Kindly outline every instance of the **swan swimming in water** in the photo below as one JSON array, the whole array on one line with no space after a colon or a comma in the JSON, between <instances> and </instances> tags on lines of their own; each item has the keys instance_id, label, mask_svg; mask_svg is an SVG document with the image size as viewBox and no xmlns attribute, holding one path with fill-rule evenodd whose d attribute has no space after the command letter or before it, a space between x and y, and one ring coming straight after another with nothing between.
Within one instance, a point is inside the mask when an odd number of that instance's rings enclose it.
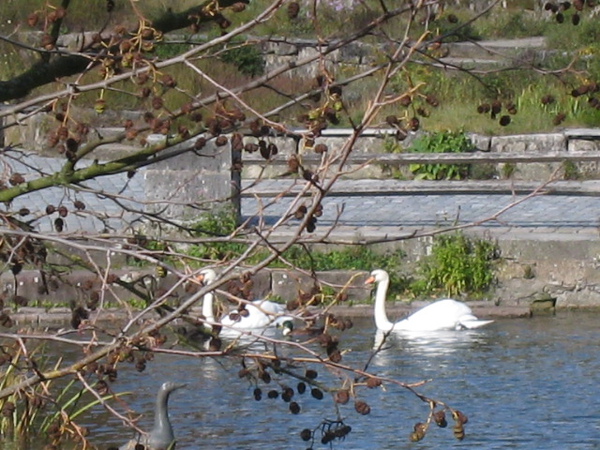
<instances>
[{"instance_id":1,"label":"swan swimming in water","mask_svg":"<svg viewBox=\"0 0 600 450\"><path fill-rule=\"evenodd\" d=\"M130 441L119 448L119 450L132 450L138 448L139 445L148 450L160 450L175 449L176 440L173 431L168 414L168 402L170 393L187 385L170 382L165 382L160 387L157 394L155 407L154 426L148 435Z\"/></svg>"},{"instance_id":2,"label":"swan swimming in water","mask_svg":"<svg viewBox=\"0 0 600 450\"><path fill-rule=\"evenodd\" d=\"M366 280L365 284L377 283L374 311L375 320L377 329L384 332L395 331L427 331L473 329L481 327L493 322L493 320L480 320L473 315L471 308L464 303L451 299L442 299L424 307L404 319L394 323L390 322L386 314L385 305L386 296L389 284L389 276L386 271L378 269L371 272L370 277Z\"/></svg>"},{"instance_id":3,"label":"swan swimming in water","mask_svg":"<svg viewBox=\"0 0 600 450\"><path fill-rule=\"evenodd\" d=\"M285 315L286 311L285 305L280 304L267 300L256 300L247 304L245 308L247 314L243 315L236 310L222 316L219 322L223 327L220 333L227 334L228 330L241 331L281 326L286 321L292 320L292 317ZM214 322L213 303L213 295L212 291L204 295L202 308L203 314L208 322ZM216 278L216 272L211 269L204 269L197 279L207 285L213 282Z\"/></svg>"}]
</instances>

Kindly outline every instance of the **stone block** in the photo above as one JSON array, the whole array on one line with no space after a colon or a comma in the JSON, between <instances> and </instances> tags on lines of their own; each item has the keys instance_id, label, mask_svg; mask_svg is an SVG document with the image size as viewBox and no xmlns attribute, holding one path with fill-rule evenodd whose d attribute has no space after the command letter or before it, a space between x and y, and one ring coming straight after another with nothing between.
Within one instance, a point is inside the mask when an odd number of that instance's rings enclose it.
<instances>
[{"instance_id":1,"label":"stone block","mask_svg":"<svg viewBox=\"0 0 600 450\"><path fill-rule=\"evenodd\" d=\"M492 152L507 153L547 152L555 152L566 151L566 137L561 133L548 133L546 134L529 134L505 136L495 136L491 138L490 148Z\"/></svg>"},{"instance_id":2,"label":"stone block","mask_svg":"<svg viewBox=\"0 0 600 450\"><path fill-rule=\"evenodd\" d=\"M317 278L322 288L328 288L332 289L337 293L344 289L348 295L348 301L363 301L369 298L371 289L364 286L364 282L367 276L367 271L329 271L327 272L317 272ZM273 295L287 301L296 299L300 293L306 293L311 291L315 285L315 279L305 274L296 271L284 270L273 270L271 273Z\"/></svg>"},{"instance_id":3,"label":"stone block","mask_svg":"<svg viewBox=\"0 0 600 450\"><path fill-rule=\"evenodd\" d=\"M233 188L230 174L211 173L200 170L148 170L144 172L145 180L146 198L148 202L147 207L148 212L155 212L162 211L165 216L173 219L186 221L196 219L202 211L211 210L219 204L227 201L232 196Z\"/></svg>"}]
</instances>

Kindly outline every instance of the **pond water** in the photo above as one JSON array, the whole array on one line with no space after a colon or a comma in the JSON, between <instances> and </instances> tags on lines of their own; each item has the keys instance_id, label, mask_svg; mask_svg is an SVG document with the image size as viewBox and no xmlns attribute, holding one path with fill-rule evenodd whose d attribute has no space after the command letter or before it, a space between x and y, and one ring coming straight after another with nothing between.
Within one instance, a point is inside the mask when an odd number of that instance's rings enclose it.
<instances>
[{"instance_id":1,"label":"pond water","mask_svg":"<svg viewBox=\"0 0 600 450\"><path fill-rule=\"evenodd\" d=\"M364 449L465 448L490 449L587 449L600 447L600 410L597 399L600 371L598 344L600 340L599 313L564 312L553 316L500 320L481 330L392 337L389 347L374 357L369 370L379 375L409 382L432 379L419 391L463 411L469 417L464 441L457 441L452 435L452 420L445 429L433 426L423 441L411 444L408 437L415 423L426 421L428 406L398 386L386 385L384 389L361 389L359 397L371 405L371 414L363 417L355 412L352 403L341 407L342 417L353 429L344 441L336 441L333 448ZM266 392L275 386L275 380L265 387L262 401L254 401L253 386L235 376L240 365L228 368L211 359L194 360L168 356L158 356L143 373L122 374L112 387L117 391L132 391L126 402L137 411L146 413L140 421L141 428L150 429L152 421L152 410L156 389L165 380L185 382L187 387L171 394L170 414L178 441L177 449L304 449L309 446L299 438L301 429L317 427L323 418L335 419L333 404L327 395L321 402L307 394L294 396L303 410L294 416L281 398L268 400ZM375 342L373 321L367 319L354 321L356 326L342 335L343 347L353 349L342 359L345 364L365 361ZM124 442L132 436L117 420L98 408L90 419L91 441L101 448ZM319 380L330 381L333 376L319 372ZM314 448L329 448L319 443Z\"/></svg>"}]
</instances>

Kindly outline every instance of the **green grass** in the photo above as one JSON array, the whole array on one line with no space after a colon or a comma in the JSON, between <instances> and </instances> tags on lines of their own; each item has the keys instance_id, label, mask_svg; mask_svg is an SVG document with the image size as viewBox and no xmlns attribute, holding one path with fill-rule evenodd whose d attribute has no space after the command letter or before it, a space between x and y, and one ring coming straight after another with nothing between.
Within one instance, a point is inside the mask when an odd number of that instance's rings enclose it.
<instances>
[{"instance_id":1,"label":"green grass","mask_svg":"<svg viewBox=\"0 0 600 450\"><path fill-rule=\"evenodd\" d=\"M447 71L435 71L423 66L410 66L411 83L425 82L424 94L435 92L441 104L436 108L425 105L428 117L420 117L423 129L430 131L460 130L492 135L552 131L556 126L553 121L558 111L567 114L560 126L597 126L600 115L584 105L583 99L576 101L567 95L573 87L600 74L600 58L595 57L599 50L600 34L593 20L585 19L577 27L568 23L558 24L551 20L540 20L533 16L526 1L513 1L508 9L498 8L462 30L463 38L484 39L547 35L551 48L577 49L583 47L577 69L590 71L590 75L532 76L532 72L506 72L495 75L481 76L484 85L474 78ZM230 63L212 58L198 61L199 66L225 86L232 87L248 81L249 76L260 74L261 62L250 48L229 54ZM321 36L334 37L339 30L359 27L379 14L380 6L376 0L368 0L351 10L336 11L326 7L319 16L318 31ZM260 112L268 111L309 86L310 80L286 77L272 80L275 89L260 89L247 94L245 98ZM260 33L301 37L315 37L314 28L307 16L309 9L305 8L297 19L289 19L284 8L276 14L278 19L259 26L252 34ZM32 11L44 12L45 0L7 0L0 3L0 17L6 18L0 25L0 31L7 35L18 21L24 21ZM93 2L85 8L70 8L65 21L65 31L73 31L74 25L89 29L98 28L98 18L108 17L104 2ZM377 86L376 76L345 89L344 95L349 116L357 121ZM477 113L478 103L497 99L517 102L519 111L508 126L501 126L497 121ZM212 95L214 87L184 67L174 67L167 70L177 81L178 90ZM150 102L136 97L140 88L136 87L131 94L105 92L108 110L116 110L141 108ZM1 42L5 62L0 57L0 77L6 79L19 73L26 67L13 48ZM444 33L455 25L449 19L454 14L461 24L473 17L473 11L448 7L431 25L434 33ZM128 25L135 26L135 18L127 2L117 2L108 27L124 20ZM225 10L224 14L236 25L249 20L265 6L253 1L244 12L235 14ZM155 17L165 10L165 2L158 0L150 0L135 5L148 17ZM164 95L165 106L171 110L190 100L188 95L170 89ZM303 125L294 120L302 109L295 107L283 112L281 118L293 125ZM167 57L182 48L159 43L155 55ZM552 107L540 107L539 98L550 93L558 100ZM391 86L399 93L409 85L403 73ZM94 94L81 94L78 103L91 107L98 96ZM353 68L337 67L336 77L341 80L353 74ZM375 124L383 124L386 114L397 113L398 107L384 109ZM405 19L399 18L385 27L390 30L399 29ZM564 67L568 61L558 56L550 68ZM415 108L420 105L416 102L404 112L408 118L417 114ZM84 77L84 81L96 81L100 79L97 71ZM191 0L178 3L178 10L198 3ZM342 115L339 126L350 126L348 116ZM209 35L218 35L218 27L207 27ZM240 66L237 54L242 54L249 62ZM44 92L55 88L48 86L37 91ZM125 91L126 83L115 87ZM249 74L240 73L241 68Z\"/></svg>"}]
</instances>

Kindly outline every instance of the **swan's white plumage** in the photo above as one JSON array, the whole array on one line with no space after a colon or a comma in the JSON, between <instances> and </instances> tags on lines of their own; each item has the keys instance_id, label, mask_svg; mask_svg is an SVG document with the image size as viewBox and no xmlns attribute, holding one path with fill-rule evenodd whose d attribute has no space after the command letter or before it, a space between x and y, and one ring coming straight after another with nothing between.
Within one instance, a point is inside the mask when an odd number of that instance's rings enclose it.
<instances>
[{"instance_id":1,"label":"swan's white plumage","mask_svg":"<svg viewBox=\"0 0 600 450\"><path fill-rule=\"evenodd\" d=\"M235 320L230 316L238 311L234 311L222 317L220 323L226 328L232 328L242 330L248 330L268 327L273 326L278 326L287 320L292 319L288 316L285 316L285 306L266 300L256 300L246 305L247 316L240 316L239 320Z\"/></svg>"},{"instance_id":2,"label":"swan's white plumage","mask_svg":"<svg viewBox=\"0 0 600 450\"><path fill-rule=\"evenodd\" d=\"M285 320L293 320L290 316L285 316L286 310L284 305L267 300L256 300L246 305L247 315L240 315L236 309L223 316L218 322L223 325L221 333L227 333L227 330L249 330L280 326ZM213 294L212 291L204 295L202 310L207 322L214 322L213 303ZM208 285L216 279L216 272L211 269L206 269L201 272L199 280ZM239 320L233 320L232 315L235 317L239 315Z\"/></svg>"},{"instance_id":3,"label":"swan's white plumage","mask_svg":"<svg viewBox=\"0 0 600 450\"><path fill-rule=\"evenodd\" d=\"M384 332L395 331L427 331L469 329L479 328L494 321L491 320L480 320L473 315L471 308L464 303L451 299L443 299L426 306L404 319L394 323L389 321L385 308L386 295L389 285L389 275L384 270L378 269L371 272L370 277L366 280L366 284L377 283L374 315L377 329Z\"/></svg>"}]
</instances>

